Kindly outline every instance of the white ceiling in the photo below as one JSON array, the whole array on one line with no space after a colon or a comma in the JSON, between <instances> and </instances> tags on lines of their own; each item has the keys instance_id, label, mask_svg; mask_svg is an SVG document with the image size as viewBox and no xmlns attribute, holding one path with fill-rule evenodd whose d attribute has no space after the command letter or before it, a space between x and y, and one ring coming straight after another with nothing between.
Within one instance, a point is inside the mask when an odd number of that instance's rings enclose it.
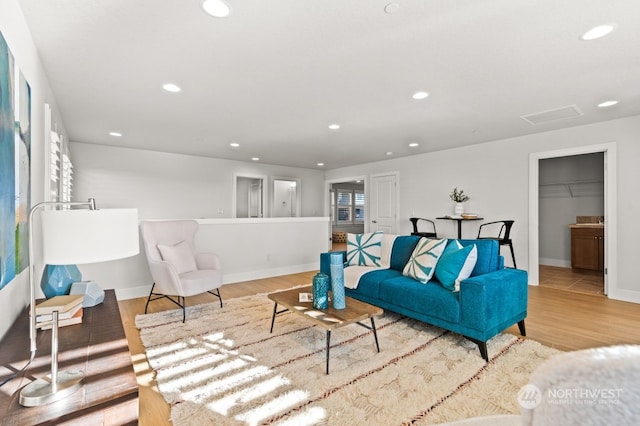
<instances>
[{"instance_id":1,"label":"white ceiling","mask_svg":"<svg viewBox=\"0 0 640 426\"><path fill-rule=\"evenodd\" d=\"M640 0L398 0L399 10L393 14L383 12L389 0L228 0L233 13L225 19L209 17L201 9L197 0L19 0L56 98L70 141L92 143L248 161L255 156L263 163L312 168L330 169L640 114ZM585 115L532 125L519 116L576 105ZM588 43L578 37L595 25L617 22L617 29L607 37ZM181 86L181 93L169 94L160 88L167 81ZM613 98L621 102L609 109L596 108L596 103ZM419 89L431 93L428 98L417 102L410 96ZM337 131L327 129L333 121L343 126ZM111 130L123 133L119 139L108 135ZM229 142L239 142L240 148L230 148ZM409 142L419 142L418 148L409 148Z\"/></svg>"}]
</instances>

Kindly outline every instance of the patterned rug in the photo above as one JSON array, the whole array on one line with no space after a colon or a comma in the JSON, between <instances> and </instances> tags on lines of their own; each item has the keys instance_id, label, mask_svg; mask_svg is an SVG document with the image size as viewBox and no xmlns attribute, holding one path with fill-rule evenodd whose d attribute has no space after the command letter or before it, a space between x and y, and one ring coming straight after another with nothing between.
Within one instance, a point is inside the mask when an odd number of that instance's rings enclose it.
<instances>
[{"instance_id":1,"label":"patterned rug","mask_svg":"<svg viewBox=\"0 0 640 426\"><path fill-rule=\"evenodd\" d=\"M485 364L475 344L456 334L392 313L375 317L381 353L376 352L372 332L355 324L332 331L330 375L325 374L325 331L296 315L285 313L276 318L273 334L268 333L274 304L264 295L227 300L223 309L216 303L187 308L187 321L183 325L181 310L175 310L137 316L136 321L149 363L155 372L159 390L171 407L171 420L176 425L425 425L484 415L518 413L517 392L528 380L529 375L543 360L559 352L530 340L524 340L508 334L500 334L488 342L490 362Z\"/></svg>"}]
</instances>

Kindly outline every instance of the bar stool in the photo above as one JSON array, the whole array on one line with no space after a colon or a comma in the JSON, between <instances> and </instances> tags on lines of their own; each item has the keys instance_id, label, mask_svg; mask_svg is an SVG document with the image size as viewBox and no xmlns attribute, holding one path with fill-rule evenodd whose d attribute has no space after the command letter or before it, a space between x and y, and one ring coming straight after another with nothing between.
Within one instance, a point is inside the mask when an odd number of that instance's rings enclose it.
<instances>
[{"instance_id":1,"label":"bar stool","mask_svg":"<svg viewBox=\"0 0 640 426\"><path fill-rule=\"evenodd\" d=\"M498 241L499 246L508 245L510 249L514 268L517 268L516 263L512 241L510 237L510 232L515 220L503 220L501 221L488 222L480 225L478 233L477 239L493 239ZM483 232L483 227L487 227L484 230L485 236L480 236ZM492 234L490 237L486 235L488 232ZM495 232L496 228L498 230L497 235Z\"/></svg>"},{"instance_id":2,"label":"bar stool","mask_svg":"<svg viewBox=\"0 0 640 426\"><path fill-rule=\"evenodd\" d=\"M435 222L428 219L413 217L409 219L412 223L413 227L413 231L410 235L415 235L417 236L430 238L437 239L437 233L435 225ZM424 228L421 232L419 229L420 223L418 222L425 222L421 225L430 224L431 231L425 233Z\"/></svg>"}]
</instances>

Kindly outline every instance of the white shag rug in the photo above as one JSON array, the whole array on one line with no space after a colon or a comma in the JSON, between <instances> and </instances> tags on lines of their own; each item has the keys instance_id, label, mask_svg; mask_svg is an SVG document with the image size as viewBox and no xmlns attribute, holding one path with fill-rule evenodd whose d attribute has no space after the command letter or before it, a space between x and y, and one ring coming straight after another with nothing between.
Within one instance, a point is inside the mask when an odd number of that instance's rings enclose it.
<instances>
[{"instance_id":1,"label":"white shag rug","mask_svg":"<svg viewBox=\"0 0 640 426\"><path fill-rule=\"evenodd\" d=\"M248 297L226 300L222 309L217 302L187 308L187 320L183 325L181 309L137 316L136 321L150 366L154 369L159 390L171 407L171 421L176 425L385 425L423 425L453 421L470 417L521 412L516 398L518 390L527 383L530 375L541 362L558 351L530 340L524 340L509 334L501 334L488 341L490 362L485 364L476 345L459 335L389 312L375 318L381 353L376 352L372 332L355 324L332 331L329 375L325 375L326 331L289 312L276 317L273 335L269 331L274 304L265 294Z\"/></svg>"}]
</instances>

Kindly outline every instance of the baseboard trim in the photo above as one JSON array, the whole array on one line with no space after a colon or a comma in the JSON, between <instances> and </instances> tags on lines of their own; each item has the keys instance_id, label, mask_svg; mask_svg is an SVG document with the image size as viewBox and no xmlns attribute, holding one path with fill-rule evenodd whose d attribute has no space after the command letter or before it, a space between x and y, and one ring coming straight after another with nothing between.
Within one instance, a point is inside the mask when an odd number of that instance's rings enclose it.
<instances>
[{"instance_id":1,"label":"baseboard trim","mask_svg":"<svg viewBox=\"0 0 640 426\"><path fill-rule=\"evenodd\" d=\"M223 285L273 277L278 276L287 275L318 270L320 262L307 264L293 265L267 269L223 275ZM148 296L151 290L152 284L133 287L115 289L117 300L124 300Z\"/></svg>"}]
</instances>

